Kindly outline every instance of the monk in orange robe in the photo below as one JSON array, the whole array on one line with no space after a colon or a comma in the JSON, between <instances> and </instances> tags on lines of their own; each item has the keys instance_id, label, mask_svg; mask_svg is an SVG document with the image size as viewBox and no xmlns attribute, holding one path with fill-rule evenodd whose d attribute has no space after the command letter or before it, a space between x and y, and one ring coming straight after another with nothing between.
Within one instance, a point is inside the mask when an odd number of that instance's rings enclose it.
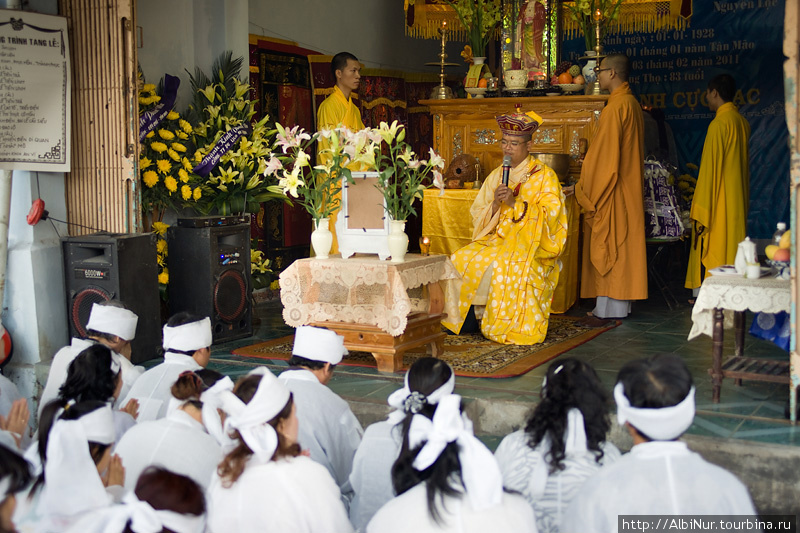
<instances>
[{"instance_id":1,"label":"monk in orange robe","mask_svg":"<svg viewBox=\"0 0 800 533\"><path fill-rule=\"evenodd\" d=\"M584 213L584 233L581 282L581 298L597 298L593 316L583 321L586 326L600 326L605 318L621 318L628 315L632 300L647 299L648 294L643 195L643 118L640 104L633 95L627 81L630 70L630 62L626 55L612 54L604 58L597 70L600 87L611 91L607 105L601 113L596 134L584 160L580 179L575 186L574 193Z\"/></svg>"}]
</instances>

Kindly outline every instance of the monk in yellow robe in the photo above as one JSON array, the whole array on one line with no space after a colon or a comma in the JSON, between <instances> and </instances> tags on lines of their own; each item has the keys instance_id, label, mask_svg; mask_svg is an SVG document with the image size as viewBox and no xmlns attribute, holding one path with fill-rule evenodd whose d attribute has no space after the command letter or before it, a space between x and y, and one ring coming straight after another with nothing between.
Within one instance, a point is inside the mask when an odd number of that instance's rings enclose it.
<instances>
[{"instance_id":1,"label":"monk in yellow robe","mask_svg":"<svg viewBox=\"0 0 800 533\"><path fill-rule=\"evenodd\" d=\"M542 342L546 336L552 298L561 268L558 258L564 247L567 235L567 216L560 184L555 172L540 161L530 156L531 136L542 120L537 115L517 113L496 118L503 134L501 142L504 154L511 159L508 186L502 184L502 167L498 167L488 176L471 208L474 229L473 242L453 254L451 258L463 281L459 292L447 290L447 309L458 308L458 316L449 316L442 323L453 332L459 333L471 306L485 303L481 323L481 331L485 337L498 343L528 345Z\"/></svg>"},{"instance_id":2,"label":"monk in yellow robe","mask_svg":"<svg viewBox=\"0 0 800 533\"><path fill-rule=\"evenodd\" d=\"M609 99L599 118L597 131L586 155L579 180L574 187L575 196L584 213L584 224L581 284L581 298L596 298L596 305L589 318L583 320L583 325L593 327L602 326L607 318L622 318L629 314L632 300L646 299L648 295L647 270L643 200L644 148L644 126L641 106L632 93L627 80L630 70L630 61L624 54L612 54L603 59L597 70L599 86L610 91Z\"/></svg>"},{"instance_id":3,"label":"monk in yellow robe","mask_svg":"<svg viewBox=\"0 0 800 533\"><path fill-rule=\"evenodd\" d=\"M733 264L739 243L746 238L746 224L749 202L749 165L748 142L750 134L750 125L732 102L736 92L735 80L729 75L725 74L714 77L709 83L706 94L709 108L717 113L709 126L703 149L699 173L692 204L690 217L693 221L692 242L685 286L690 289L699 288L702 282L702 269L709 270L725 264Z\"/></svg>"},{"instance_id":4,"label":"monk in yellow robe","mask_svg":"<svg viewBox=\"0 0 800 533\"><path fill-rule=\"evenodd\" d=\"M317 115L317 130L332 129L343 125L354 132L364 129L364 125L358 107L354 104L351 95L359 88L361 64L354 55L347 52L340 52L334 56L331 62L331 71L336 81L333 91L320 105ZM338 242L336 238L335 227L338 210L330 215L329 227L333 235L332 253L338 253ZM320 137L318 141L318 164L323 164L328 156L319 152L328 148L328 141ZM336 198L340 199L342 195L338 194Z\"/></svg>"}]
</instances>

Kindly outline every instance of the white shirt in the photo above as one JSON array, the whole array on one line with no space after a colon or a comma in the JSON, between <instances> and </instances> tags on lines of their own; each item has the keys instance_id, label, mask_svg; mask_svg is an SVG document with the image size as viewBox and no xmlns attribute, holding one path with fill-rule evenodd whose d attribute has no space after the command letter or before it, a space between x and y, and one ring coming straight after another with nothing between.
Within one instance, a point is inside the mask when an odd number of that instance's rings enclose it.
<instances>
[{"instance_id":1,"label":"white shirt","mask_svg":"<svg viewBox=\"0 0 800 533\"><path fill-rule=\"evenodd\" d=\"M617 462L602 469L593 477L586 481L567 508L562 528L564 532L607 533L618 531L618 515L757 515L748 490L733 474L704 460L700 455L689 450L683 441L654 441L636 445Z\"/></svg>"},{"instance_id":2,"label":"white shirt","mask_svg":"<svg viewBox=\"0 0 800 533\"><path fill-rule=\"evenodd\" d=\"M549 473L550 467L547 457L550 447L549 439L545 438L534 449L529 446L529 435L522 429L505 437L494 454L502 473L504 487L509 490L519 492L526 499L533 509L539 533L556 533L560 531L564 511L574 495L588 478L595 474L602 466L610 464L619 459L621 454L614 444L606 442L601 445L604 454L599 464L594 453L583 446L581 450L569 450L565 445L566 455L562 462L564 469Z\"/></svg>"},{"instance_id":3,"label":"white shirt","mask_svg":"<svg viewBox=\"0 0 800 533\"><path fill-rule=\"evenodd\" d=\"M208 434L202 424L179 408L162 419L140 423L130 429L118 443L115 451L121 458L126 471L125 486L126 490L133 490L142 471L150 465L162 466L174 472L191 478L199 484L205 491L208 487L212 476L223 456L221 448L214 438Z\"/></svg>"},{"instance_id":4,"label":"white shirt","mask_svg":"<svg viewBox=\"0 0 800 533\"><path fill-rule=\"evenodd\" d=\"M316 376L306 369L284 371L279 378L293 394L299 426L298 444L304 449L308 449L313 460L326 467L340 488L346 502L350 499L352 491L349 482L349 476L352 469L354 455L361 441L363 430L359 422L345 401L326 386L320 383Z\"/></svg>"},{"instance_id":5,"label":"white shirt","mask_svg":"<svg viewBox=\"0 0 800 533\"><path fill-rule=\"evenodd\" d=\"M395 497L391 476L391 469L399 454L402 443L401 427L386 421L371 424L366 430L354 458L352 470L349 478L354 494L349 510L351 523L357 530L362 529L382 506Z\"/></svg>"},{"instance_id":6,"label":"white shirt","mask_svg":"<svg viewBox=\"0 0 800 533\"><path fill-rule=\"evenodd\" d=\"M41 417L41 413L44 406L58 397L60 388L66 381L70 363L85 349L95 344L94 340L86 339L72 338L71 344L60 349L53 357L45 386L39 402L37 419ZM133 384L145 372L143 367L134 365L125 357L112 351L112 356L120 365L123 384L118 398L125 399ZM118 401L114 406L118 408L125 405Z\"/></svg>"},{"instance_id":7,"label":"white shirt","mask_svg":"<svg viewBox=\"0 0 800 533\"><path fill-rule=\"evenodd\" d=\"M22 397L16 385L5 376L0 373L0 415L7 417L13 403L15 401Z\"/></svg>"},{"instance_id":8,"label":"white shirt","mask_svg":"<svg viewBox=\"0 0 800 533\"><path fill-rule=\"evenodd\" d=\"M150 421L166 417L168 403L172 397L171 388L181 374L186 371L195 371L203 368L190 356L167 351L164 362L146 371L135 383L122 403L124 407L133 397L139 401L139 407L138 422Z\"/></svg>"},{"instance_id":9,"label":"white shirt","mask_svg":"<svg viewBox=\"0 0 800 533\"><path fill-rule=\"evenodd\" d=\"M341 500L339 490L327 470L307 457L301 456L258 464L252 457L238 480L229 488L224 487L220 478L215 474L207 493L208 513L208 528L211 533L258 533L269 532L292 533L351 533L353 529Z\"/></svg>"},{"instance_id":10,"label":"white shirt","mask_svg":"<svg viewBox=\"0 0 800 533\"><path fill-rule=\"evenodd\" d=\"M437 496L436 500L442 523L438 525L430 515L427 500L426 483L421 483L390 501L380 509L366 527L366 533L432 533L436 532L471 533L537 533L536 524L532 510L523 497L514 494L504 493L500 504L491 508L477 511L472 508L468 497L445 497L443 501Z\"/></svg>"}]
</instances>

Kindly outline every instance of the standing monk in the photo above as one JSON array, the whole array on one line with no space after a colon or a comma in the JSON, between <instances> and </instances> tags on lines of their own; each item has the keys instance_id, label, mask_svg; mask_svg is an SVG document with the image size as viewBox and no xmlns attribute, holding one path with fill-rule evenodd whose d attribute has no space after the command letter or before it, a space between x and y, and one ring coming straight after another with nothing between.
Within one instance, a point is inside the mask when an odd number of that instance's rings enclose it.
<instances>
[{"instance_id":1,"label":"standing monk","mask_svg":"<svg viewBox=\"0 0 800 533\"><path fill-rule=\"evenodd\" d=\"M351 96L359 87L361 66L358 60L353 54L346 52L340 52L334 56L331 62L331 71L336 81L333 91L320 105L317 115L317 130L328 129L344 126L354 132L364 129L359 109L353 102ZM331 214L329 226L334 238L330 253L338 253L338 246L335 231L335 224L338 211ZM324 149L328 148L327 140L320 138L318 142L318 164L323 163L326 156L319 153Z\"/></svg>"},{"instance_id":2,"label":"standing monk","mask_svg":"<svg viewBox=\"0 0 800 533\"><path fill-rule=\"evenodd\" d=\"M739 242L745 239L749 197L749 165L748 142L750 134L750 125L732 102L736 92L735 80L729 75L723 74L715 77L709 82L706 94L709 108L717 113L709 126L703 149L698 178L691 209L691 218L693 222L692 242L685 286L690 289L700 288L703 276L702 269L708 270L726 264L733 264Z\"/></svg>"},{"instance_id":3,"label":"standing monk","mask_svg":"<svg viewBox=\"0 0 800 533\"><path fill-rule=\"evenodd\" d=\"M581 298L597 298L592 315L583 321L584 325L594 327L604 324L606 318L622 318L629 314L632 300L646 299L648 294L643 199L643 162L644 130L641 106L633 95L628 83L630 64L628 57L622 54L609 54L596 69L600 87L611 91L607 104L600 116L596 135L586 155L580 178L573 191L584 213L584 242L582 259Z\"/></svg>"}]
</instances>

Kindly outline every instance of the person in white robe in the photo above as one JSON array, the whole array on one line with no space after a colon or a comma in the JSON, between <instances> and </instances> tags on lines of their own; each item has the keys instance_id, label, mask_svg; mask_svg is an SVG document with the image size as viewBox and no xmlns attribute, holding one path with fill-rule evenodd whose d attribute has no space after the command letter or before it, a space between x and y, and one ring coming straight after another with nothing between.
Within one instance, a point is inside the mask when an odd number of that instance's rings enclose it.
<instances>
[{"instance_id":1,"label":"person in white robe","mask_svg":"<svg viewBox=\"0 0 800 533\"><path fill-rule=\"evenodd\" d=\"M122 459L126 469L125 490L133 490L141 473L151 465L160 466L189 477L206 490L217 466L223 457L221 443L206 429L206 421L220 426L219 415L213 397L224 390L231 391L234 386L230 378L208 370L197 371L216 375L206 383L197 373L188 372L181 375L172 388L173 398L178 400L176 408L170 410L165 418L141 423L134 427L118 442L115 451ZM223 435L220 427L218 435Z\"/></svg>"},{"instance_id":2,"label":"person in white robe","mask_svg":"<svg viewBox=\"0 0 800 533\"><path fill-rule=\"evenodd\" d=\"M16 531L13 517L17 503L17 493L23 492L32 480L30 465L20 454L14 442L9 443L4 438L0 442L0 532L11 532Z\"/></svg>"},{"instance_id":3,"label":"person in white robe","mask_svg":"<svg viewBox=\"0 0 800 533\"><path fill-rule=\"evenodd\" d=\"M289 369L280 374L279 378L293 394L300 426L299 444L310 452L310 458L326 467L339 486L346 507L352 497L352 489L349 482L354 456L363 436L363 428L345 401L327 386L333 375L335 367L348 352L344 347L343 337L330 330L308 326L297 327Z\"/></svg>"},{"instance_id":4,"label":"person in white robe","mask_svg":"<svg viewBox=\"0 0 800 533\"><path fill-rule=\"evenodd\" d=\"M171 317L163 329L164 362L146 371L137 381L131 389L124 403L135 398L139 404L138 422L161 419L166 415L169 402L172 397L171 388L182 372L199 370L207 366L210 358L210 347L212 343L211 319L198 317L182 311Z\"/></svg>"},{"instance_id":5,"label":"person in white robe","mask_svg":"<svg viewBox=\"0 0 800 533\"><path fill-rule=\"evenodd\" d=\"M292 395L286 386L264 367L258 367L237 382L233 396L239 402L229 401L225 429L234 435L236 446L225 457L216 472L208 492L208 525L210 533L259 533L272 531L284 533L349 533L353 531L339 493L338 487L326 469L301 453L298 441L298 420Z\"/></svg>"},{"instance_id":6,"label":"person in white robe","mask_svg":"<svg viewBox=\"0 0 800 533\"><path fill-rule=\"evenodd\" d=\"M391 394L388 399L389 405L395 409L385 421L376 422L368 427L356 452L349 480L354 492L353 498L349 508L351 522L357 531L363 529L379 509L396 495L392 483L392 467L398 456L402 445L402 428L399 424L403 421L414 403L408 399L413 394L421 395L427 405L436 405L441 398L454 392L455 375L450 365L439 359L428 357L423 357L416 360L411 366L405 376L404 387Z\"/></svg>"},{"instance_id":7,"label":"person in white robe","mask_svg":"<svg viewBox=\"0 0 800 533\"><path fill-rule=\"evenodd\" d=\"M43 473L31 489L30 504L24 509L18 509L15 518L22 531L34 531L38 533L62 533L88 512L109 506L123 496L124 469L119 457L111 455L111 447L114 441L113 417L111 408L107 403L95 401L62 404L57 400L48 405L43 412L38 447L43 465ZM21 511L26 512L25 516L20 516Z\"/></svg>"},{"instance_id":8,"label":"person in white robe","mask_svg":"<svg viewBox=\"0 0 800 533\"><path fill-rule=\"evenodd\" d=\"M133 491L127 493L119 504L88 513L66 532L69 533L125 533L126 527L135 533L154 533L166 530L176 533L205 533L206 509L204 494L202 488L190 478L163 468L150 467L141 474Z\"/></svg>"},{"instance_id":9,"label":"person in white robe","mask_svg":"<svg viewBox=\"0 0 800 533\"><path fill-rule=\"evenodd\" d=\"M10 408L0 416L0 432L8 442L12 443L14 447L20 450L26 449L29 445L31 432L29 423L31 418L27 399L23 398L18 398L10 404Z\"/></svg>"},{"instance_id":10,"label":"person in white robe","mask_svg":"<svg viewBox=\"0 0 800 533\"><path fill-rule=\"evenodd\" d=\"M515 533L520 532L537 533L533 511L522 496L504 492L500 470L490 450L473 435L472 424L461 411L461 397L453 394L442 397L436 406L427 405L421 395L413 394L408 397L409 413L403 423L403 443L400 454L393 468L393 484L398 496L387 503L378 511L366 527L366 533L432 533L436 532L471 533Z\"/></svg>"},{"instance_id":11,"label":"person in white robe","mask_svg":"<svg viewBox=\"0 0 800 533\"><path fill-rule=\"evenodd\" d=\"M71 344L60 349L53 357L45 386L40 399L37 412L39 419L45 405L56 398L66 378L70 363L81 351L98 342L108 347L113 351L115 359L121 368L123 383L119 398L124 399L135 381L143 374L144 367L133 365L130 359L131 342L134 338L139 317L133 312L122 307L120 302L113 300L93 304L87 324L87 339L73 338ZM117 408L123 407L118 403Z\"/></svg>"},{"instance_id":12,"label":"person in white robe","mask_svg":"<svg viewBox=\"0 0 800 533\"><path fill-rule=\"evenodd\" d=\"M503 438L495 453L503 478L505 488L522 494L531 506L535 516L539 533L556 533L560 532L565 509L581 485L602 467L619 459L620 451L606 439L610 426L608 410L609 396L593 368L588 364L573 358L563 358L551 364L545 376L542 388L542 397L523 428Z\"/></svg>"},{"instance_id":13,"label":"person in white robe","mask_svg":"<svg viewBox=\"0 0 800 533\"><path fill-rule=\"evenodd\" d=\"M7 416L11 409L13 403L23 397L20 393L16 385L4 375L0 374L0 415Z\"/></svg>"},{"instance_id":14,"label":"person in white robe","mask_svg":"<svg viewBox=\"0 0 800 533\"><path fill-rule=\"evenodd\" d=\"M566 510L562 530L566 532L599 533L617 532L619 515L653 515L668 516L705 515L757 515L748 490L733 474L705 460L698 454L689 450L685 442L677 440L691 425L695 415L695 390L691 374L682 359L676 354L658 354L648 358L628 362L620 370L614 392L618 422L631 434L634 444L630 452L613 464L602 469L581 487Z\"/></svg>"}]
</instances>

